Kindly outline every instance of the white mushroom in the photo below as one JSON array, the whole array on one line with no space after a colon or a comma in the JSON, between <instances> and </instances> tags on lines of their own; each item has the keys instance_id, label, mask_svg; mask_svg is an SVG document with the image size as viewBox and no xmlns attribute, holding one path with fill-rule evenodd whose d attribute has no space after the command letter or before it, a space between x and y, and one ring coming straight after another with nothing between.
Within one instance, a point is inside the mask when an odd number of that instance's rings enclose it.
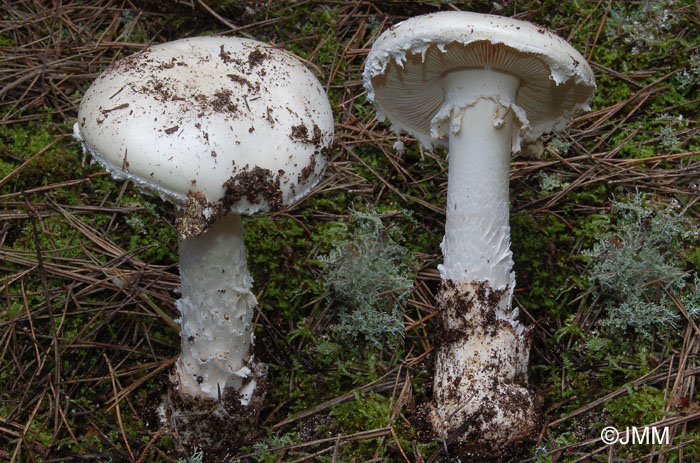
<instances>
[{"instance_id":1,"label":"white mushroom","mask_svg":"<svg viewBox=\"0 0 700 463\"><path fill-rule=\"evenodd\" d=\"M181 297L176 304L181 313L182 353L177 363L175 378L182 395L217 400L234 390L244 407L253 400L258 380L265 374L265 366L253 360L253 314L257 301L251 290L253 281L247 270L240 214L279 209L303 198L318 181L326 165L334 130L332 112L325 92L311 72L287 52L253 40L223 37L198 37L157 45L117 62L97 78L83 97L74 131L84 147L114 178L131 180L139 189L155 193L178 206Z\"/></svg>"},{"instance_id":2,"label":"white mushroom","mask_svg":"<svg viewBox=\"0 0 700 463\"><path fill-rule=\"evenodd\" d=\"M508 184L510 154L519 151L521 140L531 141L547 132L563 128L575 112L588 109L595 86L594 75L583 57L564 40L533 24L509 18L465 12L443 12L409 19L384 32L372 47L365 64L364 83L370 100L375 103L379 117L390 121L395 132L406 131L427 147L449 146L449 165L445 236L441 245L445 261L439 268L443 282L439 296L440 328L434 385L433 430L442 435L455 437L458 444L476 446L484 452L500 453L534 436L540 423L534 397L527 385L527 369L531 332L517 320L518 311L510 306L515 283L510 242Z\"/></svg>"}]
</instances>

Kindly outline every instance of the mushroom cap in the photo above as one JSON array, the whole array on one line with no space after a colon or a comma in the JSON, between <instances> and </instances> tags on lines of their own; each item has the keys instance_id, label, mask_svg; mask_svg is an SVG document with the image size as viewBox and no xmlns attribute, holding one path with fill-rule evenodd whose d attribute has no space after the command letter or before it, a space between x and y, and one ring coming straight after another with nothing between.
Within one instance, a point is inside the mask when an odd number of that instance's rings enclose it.
<instances>
[{"instance_id":1,"label":"mushroom cap","mask_svg":"<svg viewBox=\"0 0 700 463\"><path fill-rule=\"evenodd\" d=\"M239 38L214 36L183 39L151 47L114 63L97 78L85 93L80 106L74 133L96 160L115 177L129 179L140 189L157 193L164 199L183 207L190 198L196 198L206 219L228 212L251 214L261 210L278 209L304 196L318 181L326 165L334 132L332 111L324 90L313 74L290 53L261 42Z\"/></svg>"},{"instance_id":2,"label":"mushroom cap","mask_svg":"<svg viewBox=\"0 0 700 463\"><path fill-rule=\"evenodd\" d=\"M448 131L444 119L446 111L439 111L446 101L441 77L453 70L486 69L510 74L521 81L513 107L520 125L520 137L530 142L544 133L563 128L576 111L588 109L595 87L595 78L586 60L567 42L549 31L531 23L499 16L457 11L449 11L415 17L399 23L383 33L372 47L366 61L363 77L369 100L376 104L379 119L389 119L397 134L402 130L417 138L424 146L447 145Z\"/></svg>"}]
</instances>

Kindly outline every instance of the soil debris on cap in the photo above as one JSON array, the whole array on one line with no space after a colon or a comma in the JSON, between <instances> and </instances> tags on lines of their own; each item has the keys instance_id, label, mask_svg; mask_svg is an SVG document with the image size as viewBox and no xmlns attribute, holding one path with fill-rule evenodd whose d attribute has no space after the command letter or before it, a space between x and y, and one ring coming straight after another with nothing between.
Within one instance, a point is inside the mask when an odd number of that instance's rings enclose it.
<instances>
[{"instance_id":1,"label":"soil debris on cap","mask_svg":"<svg viewBox=\"0 0 700 463\"><path fill-rule=\"evenodd\" d=\"M192 192L188 192L183 210L182 216L177 218L175 222L176 228L178 232L180 240L201 235L215 221L219 214L219 211L216 204L208 202L204 194L200 192Z\"/></svg>"},{"instance_id":2,"label":"soil debris on cap","mask_svg":"<svg viewBox=\"0 0 700 463\"><path fill-rule=\"evenodd\" d=\"M318 125L314 124L313 127L313 134L310 138L309 133L309 129L304 124L300 124L293 127L289 136L292 140L298 141L309 144L320 144L322 137L322 133Z\"/></svg>"},{"instance_id":3,"label":"soil debris on cap","mask_svg":"<svg viewBox=\"0 0 700 463\"><path fill-rule=\"evenodd\" d=\"M317 148L311 156L309 164L303 168L297 178L297 183L301 184L306 182L311 175L316 169L318 163L317 158L320 154L323 163L330 158L330 147L323 147L319 149L317 143ZM315 131L313 140L318 136L320 142L320 129L316 126L314 126Z\"/></svg>"},{"instance_id":4,"label":"soil debris on cap","mask_svg":"<svg viewBox=\"0 0 700 463\"><path fill-rule=\"evenodd\" d=\"M280 181L279 177L275 177L272 171L257 166L250 171L242 172L232 177L224 183L225 192L224 196L220 201L226 209L239 200L245 198L252 204L259 204L263 199L267 202L271 210L279 210L283 205L283 196L280 187Z\"/></svg>"},{"instance_id":5,"label":"soil debris on cap","mask_svg":"<svg viewBox=\"0 0 700 463\"><path fill-rule=\"evenodd\" d=\"M297 179L299 184L306 182L311 174L313 173L316 167L316 163L315 156L311 159L311 163L302 169Z\"/></svg>"},{"instance_id":6,"label":"soil debris on cap","mask_svg":"<svg viewBox=\"0 0 700 463\"><path fill-rule=\"evenodd\" d=\"M304 124L300 124L295 126L292 126L291 130L290 139L295 140L299 140L307 143L308 137L308 129Z\"/></svg>"},{"instance_id":7,"label":"soil debris on cap","mask_svg":"<svg viewBox=\"0 0 700 463\"><path fill-rule=\"evenodd\" d=\"M162 102L166 102L172 100L174 97L172 90L163 80L158 79L154 77L152 77L139 89L141 93L147 94L151 94L155 99Z\"/></svg>"},{"instance_id":8,"label":"soil debris on cap","mask_svg":"<svg viewBox=\"0 0 700 463\"><path fill-rule=\"evenodd\" d=\"M250 90L260 91L260 84L258 83L254 86L250 81L243 77L239 75L235 74L227 74L227 78L228 77L234 82L242 85L246 85Z\"/></svg>"},{"instance_id":9,"label":"soil debris on cap","mask_svg":"<svg viewBox=\"0 0 700 463\"><path fill-rule=\"evenodd\" d=\"M318 125L314 124L313 129L313 135L310 141L313 144L317 144L321 143L322 133Z\"/></svg>"},{"instance_id":10,"label":"soil debris on cap","mask_svg":"<svg viewBox=\"0 0 700 463\"><path fill-rule=\"evenodd\" d=\"M215 93L210 103L213 110L217 112L237 112L237 105L233 103L231 99L232 91L225 89L221 89Z\"/></svg>"},{"instance_id":11,"label":"soil debris on cap","mask_svg":"<svg viewBox=\"0 0 700 463\"><path fill-rule=\"evenodd\" d=\"M183 62L179 62L176 57L172 57L170 61L162 63L157 66L156 65L156 69L161 70L171 69L175 67L176 65L179 66L188 66Z\"/></svg>"},{"instance_id":12,"label":"soil debris on cap","mask_svg":"<svg viewBox=\"0 0 700 463\"><path fill-rule=\"evenodd\" d=\"M248 63L251 70L256 66L263 62L269 56L258 49L254 49L248 56Z\"/></svg>"},{"instance_id":13,"label":"soil debris on cap","mask_svg":"<svg viewBox=\"0 0 700 463\"><path fill-rule=\"evenodd\" d=\"M231 56L230 52L225 51L225 48L223 44L220 47L220 51L219 56L223 62L227 64L235 61Z\"/></svg>"}]
</instances>

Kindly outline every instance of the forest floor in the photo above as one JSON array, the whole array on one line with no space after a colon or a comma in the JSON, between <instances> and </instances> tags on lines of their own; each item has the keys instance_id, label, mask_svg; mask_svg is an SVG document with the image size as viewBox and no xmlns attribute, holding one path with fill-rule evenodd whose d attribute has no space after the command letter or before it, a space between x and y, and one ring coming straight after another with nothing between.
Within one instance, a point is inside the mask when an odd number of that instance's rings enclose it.
<instances>
[{"instance_id":1,"label":"forest floor","mask_svg":"<svg viewBox=\"0 0 700 463\"><path fill-rule=\"evenodd\" d=\"M528 462L700 462L700 409L697 392L700 297L700 189L700 4L697 0L607 1L518 0L457 2L359 1L98 0L0 1L0 462L376 462L501 461L487 456L457 455L415 423L414 411L431 398L436 307L447 184L446 149L427 150L403 133L404 153L395 151L396 135L378 119L362 85L362 66L373 41L388 27L412 16L443 10L461 9L508 16L537 23L569 41L592 65L598 86L590 112L581 114L561 132L545 136L513 157L510 172L512 246L517 285L514 300L523 323L535 330L528 379L542 404L543 430L525 453L510 460ZM157 43L210 33L249 37L279 46L303 58L327 91L335 116L336 141L325 176L309 197L292 208L245 219L248 260L259 305L255 316L257 356L269 366L269 390L260 417L260 431L237 448L218 449L185 445L176 435L159 430L150 413L161 399L180 348L177 320L178 255L173 206L140 192L127 181L115 181L86 155L71 134L83 92L110 63ZM606 426L668 429L669 441L663 444L604 444L600 433ZM373 301L367 304L365 281L384 282Z\"/></svg>"}]
</instances>

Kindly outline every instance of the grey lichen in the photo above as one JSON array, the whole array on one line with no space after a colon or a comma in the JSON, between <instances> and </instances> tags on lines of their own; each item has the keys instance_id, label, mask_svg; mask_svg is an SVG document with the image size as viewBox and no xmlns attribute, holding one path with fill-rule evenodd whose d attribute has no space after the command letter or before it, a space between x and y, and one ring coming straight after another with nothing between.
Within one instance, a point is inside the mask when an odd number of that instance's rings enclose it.
<instances>
[{"instance_id":1,"label":"grey lichen","mask_svg":"<svg viewBox=\"0 0 700 463\"><path fill-rule=\"evenodd\" d=\"M626 202L613 201L614 211L617 216L617 229L600 237L591 251L584 253L592 259L587 275L594 288L594 293L603 297L609 315L604 324L616 330L632 332L644 338L652 338L662 330L673 327L682 315L671 295L677 296L690 316L695 316L700 313L700 292L697 274L693 278L695 284L690 283L690 272L685 271L678 256L682 254L683 242L692 239L697 232L688 229L683 220L671 208L657 209L646 207L641 195L635 195Z\"/></svg>"},{"instance_id":2,"label":"grey lichen","mask_svg":"<svg viewBox=\"0 0 700 463\"><path fill-rule=\"evenodd\" d=\"M354 339L360 336L373 348L378 348L384 343L394 347L404 335L403 314L399 303L406 299L411 291L414 275L412 270L413 256L400 244L401 238L400 231L396 228L386 228L375 211L366 212L354 211L350 223L350 238L334 244L333 250L321 260L326 264L324 283L328 292L337 300L341 307L339 318L336 330L342 336Z\"/></svg>"},{"instance_id":3,"label":"grey lichen","mask_svg":"<svg viewBox=\"0 0 700 463\"><path fill-rule=\"evenodd\" d=\"M608 35L613 36L622 35L624 42L632 46L632 51L636 53L645 51L650 47L657 46L669 40L669 32L679 21L679 15L677 11L680 3L676 0L654 0L641 2L620 2L611 9L605 27Z\"/></svg>"}]
</instances>

